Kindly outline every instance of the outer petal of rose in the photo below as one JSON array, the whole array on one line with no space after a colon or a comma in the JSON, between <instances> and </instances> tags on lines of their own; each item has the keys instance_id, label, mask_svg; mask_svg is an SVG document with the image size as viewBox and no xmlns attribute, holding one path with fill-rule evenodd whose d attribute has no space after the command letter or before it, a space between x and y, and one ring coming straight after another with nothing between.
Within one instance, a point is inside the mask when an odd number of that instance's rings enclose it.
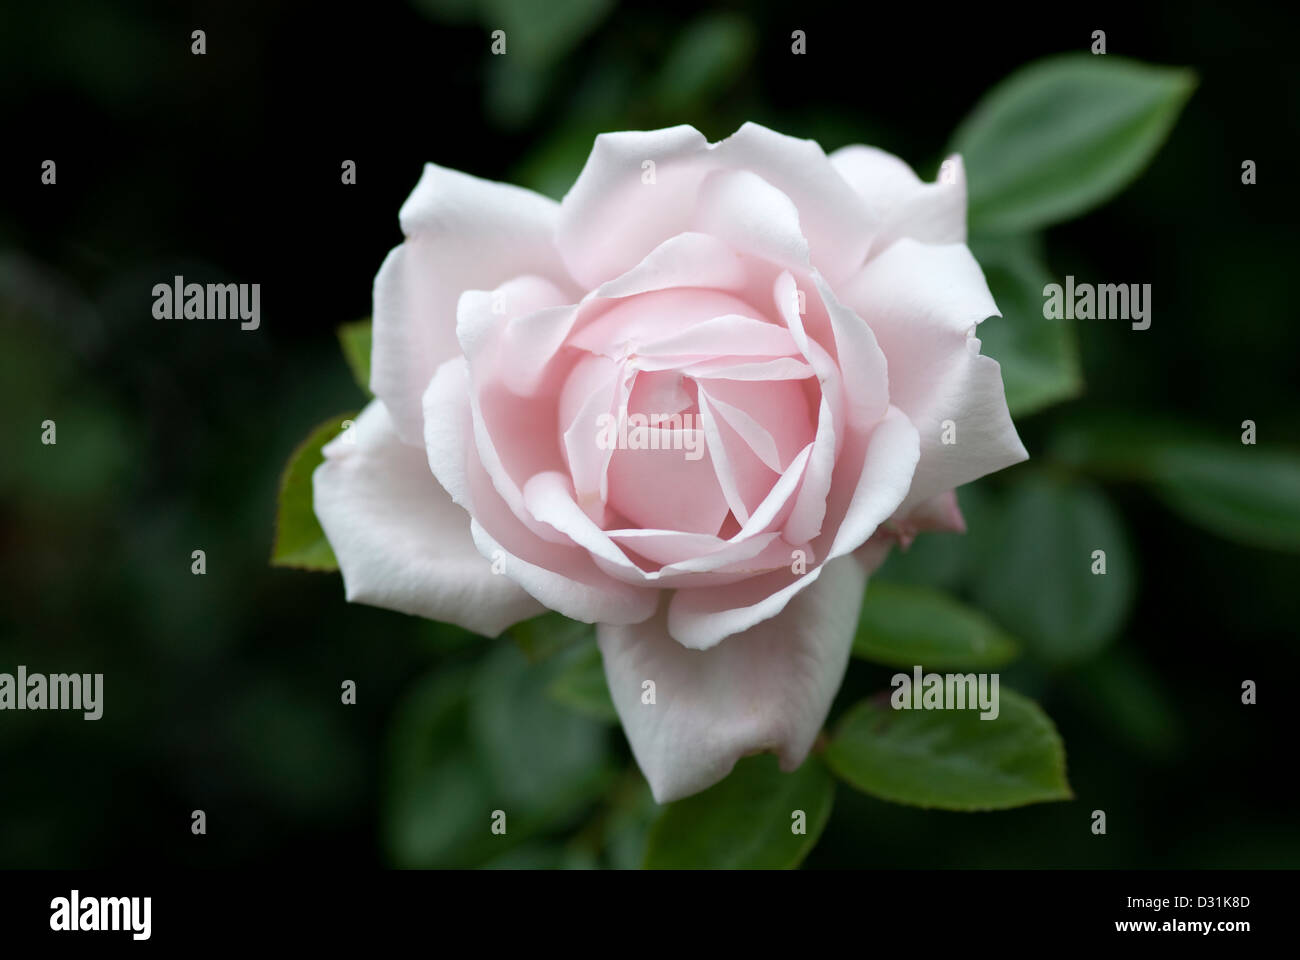
<instances>
[{"instance_id":1,"label":"outer petal of rose","mask_svg":"<svg viewBox=\"0 0 1300 960\"><path fill-rule=\"evenodd\" d=\"M657 598L653 590L639 590L614 580L595 566L586 550L567 543L549 543L538 538L512 511L490 484L473 444L468 379L465 358L456 358L442 365L434 375L425 394L425 443L429 468L455 502L474 517L469 531L481 557L503 561L503 579L511 579L548 608L584 622L628 623L641 621L653 614Z\"/></svg>"},{"instance_id":2,"label":"outer petal of rose","mask_svg":"<svg viewBox=\"0 0 1300 960\"><path fill-rule=\"evenodd\" d=\"M950 156L942 166L939 180L930 184L925 183L899 158L873 147L849 146L834 152L829 159L834 167L855 189L882 221L879 231L873 239L870 255L874 256L902 237L910 237L922 242L937 244L964 243L966 239L966 207L967 193L965 171L959 155Z\"/></svg>"},{"instance_id":3,"label":"outer petal of rose","mask_svg":"<svg viewBox=\"0 0 1300 960\"><path fill-rule=\"evenodd\" d=\"M711 167L704 161L708 151L707 138L688 124L659 130L605 133L597 136L585 166L562 201L556 241L570 273L589 289L629 271L662 242L686 229L699 183Z\"/></svg>"},{"instance_id":4,"label":"outer petal of rose","mask_svg":"<svg viewBox=\"0 0 1300 960\"><path fill-rule=\"evenodd\" d=\"M713 170L744 170L756 175L792 200L812 250L812 262L835 283L862 264L877 221L867 205L835 169L816 142L788 137L754 123L746 123L733 136L711 146L697 130L685 125L656 131L611 133L598 136L583 171L563 201L558 243L572 276L591 287L631 269L649 250L687 228L695 210L696 192L703 177ZM647 161L654 162L654 177L651 181Z\"/></svg>"},{"instance_id":5,"label":"outer petal of rose","mask_svg":"<svg viewBox=\"0 0 1300 960\"><path fill-rule=\"evenodd\" d=\"M533 274L548 278L576 298L578 293L562 264L552 242L559 208L554 201L516 186L492 182L430 164L399 213L406 241L388 255L375 279L371 389L386 404L402 438L411 444L421 442L421 396L435 369L458 352L455 333L457 300L464 289L492 289L518 274Z\"/></svg>"},{"instance_id":6,"label":"outer petal of rose","mask_svg":"<svg viewBox=\"0 0 1300 960\"><path fill-rule=\"evenodd\" d=\"M842 680L858 618L866 576L861 565L849 557L826 566L817 582L797 597L779 618L766 621L708 651L687 650L667 635L664 610L651 620L629 627L599 626L598 638L610 691L635 757L658 803L666 803L705 789L726 777L739 758L757 752L777 752L782 770L793 771L803 762L825 719L832 699ZM642 703L643 682L655 683L655 704Z\"/></svg>"},{"instance_id":7,"label":"outer petal of rose","mask_svg":"<svg viewBox=\"0 0 1300 960\"><path fill-rule=\"evenodd\" d=\"M846 278L862 263L879 220L871 209L847 182L815 141L791 137L751 122L714 147L717 162L729 168L752 171L789 198L797 209L802 233L808 240L813 264L834 283Z\"/></svg>"},{"instance_id":8,"label":"outer petal of rose","mask_svg":"<svg viewBox=\"0 0 1300 960\"><path fill-rule=\"evenodd\" d=\"M429 470L423 450L401 442L383 402L375 400L360 414L348 438L338 438L325 447L326 458L313 475L314 509L339 561L348 600L457 624L492 637L517 621L542 613L545 609L511 580L494 574L471 540L469 515L454 503Z\"/></svg>"},{"instance_id":9,"label":"outer petal of rose","mask_svg":"<svg viewBox=\"0 0 1300 960\"><path fill-rule=\"evenodd\" d=\"M920 434L921 456L913 486L899 513L904 515L931 497L1028 458L1008 412L998 363L979 353L980 342L974 335L977 324L987 317L999 315L977 263L964 245L931 246L904 237L870 262L838 293L871 326L888 361L891 401L908 415ZM942 444L945 420L952 420L956 427L956 443Z\"/></svg>"}]
</instances>

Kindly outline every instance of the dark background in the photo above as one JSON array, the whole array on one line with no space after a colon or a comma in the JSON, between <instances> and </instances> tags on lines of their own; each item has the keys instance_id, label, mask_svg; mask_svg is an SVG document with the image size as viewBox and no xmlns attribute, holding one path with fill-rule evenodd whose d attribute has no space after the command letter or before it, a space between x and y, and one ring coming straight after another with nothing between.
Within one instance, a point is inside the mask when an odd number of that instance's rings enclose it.
<instances>
[{"instance_id":1,"label":"dark background","mask_svg":"<svg viewBox=\"0 0 1300 960\"><path fill-rule=\"evenodd\" d=\"M1196 69L1200 84L1166 145L1140 179L1105 207L1046 233L1051 272L1153 283L1156 322L1140 339L1099 323L1078 325L1087 391L1079 400L1017 422L1032 456L1044 447L1056 417L1081 407L1169 415L1233 434L1248 416L1271 441L1300 445L1300 318L1287 286L1296 277L1295 128L1300 106L1294 16L1272 7L1093 7L1077 16L985 8L952 13L917 3L889 16L874 5L648 3L612 7L575 40L515 58L507 68L487 55L490 30L466 0L348 6L267 2L9 4L0 16L3 207L0 216L0 496L0 670L104 672L105 718L92 724L71 713L0 713L0 867L63 867L171 863L417 864L388 829L388 749L399 702L425 679L476 661L480 645L437 625L343 602L340 578L268 567L279 470L311 426L363 403L337 349L336 325L369 315L373 273L400 236L396 215L426 160L562 195L598 131L692 123L716 141L749 119L835 147L865 141L897 153L931 178L951 132L985 90L1020 65L1053 52L1087 49L1093 29L1106 29L1110 53ZM1096 695L1104 662L1065 672L1025 667L1021 683L1055 719L1065 741L1076 801L995 814L950 814L888 805L840 788L832 821L809 866L1279 867L1300 865L1300 832L1289 782L1294 764L1298 557L1239 545L1186 525L1139 488L1113 488L1140 563L1134 608L1112 652L1130 668L1110 700ZM155 321L150 288L178 272L188 280L261 283L262 328L242 333L236 321ZM691 25L721 13L746 42L664 64ZM562 858L598 801L543 831L520 864L589 863ZM882 685L885 671L854 663L838 705ZM620 771L631 762L620 733L610 727L600 747ZM1259 707L1239 707L1240 680L1259 682ZM1108 837L1088 834L1087 814L1108 810ZM340 680L358 682L358 705L339 706ZM58 446L38 443L44 418L58 421ZM1258 186L1240 186L1241 160L1257 161ZM789 55L793 28L808 32L808 55ZM190 835L190 810L207 812L208 836ZM207 55L190 55L190 30L207 30ZM190 575L191 550L207 550L207 576ZM40 185L42 160L57 160L57 186ZM357 161L357 185L339 183L344 159Z\"/></svg>"}]
</instances>

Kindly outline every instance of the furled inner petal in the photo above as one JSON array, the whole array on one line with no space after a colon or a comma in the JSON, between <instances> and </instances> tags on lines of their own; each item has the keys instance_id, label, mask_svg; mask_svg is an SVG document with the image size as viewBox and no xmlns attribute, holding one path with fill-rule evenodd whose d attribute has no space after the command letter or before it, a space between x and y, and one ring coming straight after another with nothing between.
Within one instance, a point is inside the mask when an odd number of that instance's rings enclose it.
<instances>
[{"instance_id":1,"label":"furled inner petal","mask_svg":"<svg viewBox=\"0 0 1300 960\"><path fill-rule=\"evenodd\" d=\"M809 404L820 401L812 369L787 324L768 318L729 292L685 287L650 291L623 298L573 332L565 345L576 358L560 391L560 440L578 506L594 524L624 522L654 530L713 536L743 534L744 540L769 530L752 526L752 514L767 504L781 480L775 507L767 505L769 520L786 508L805 467L792 480L785 474L815 437Z\"/></svg>"}]
</instances>

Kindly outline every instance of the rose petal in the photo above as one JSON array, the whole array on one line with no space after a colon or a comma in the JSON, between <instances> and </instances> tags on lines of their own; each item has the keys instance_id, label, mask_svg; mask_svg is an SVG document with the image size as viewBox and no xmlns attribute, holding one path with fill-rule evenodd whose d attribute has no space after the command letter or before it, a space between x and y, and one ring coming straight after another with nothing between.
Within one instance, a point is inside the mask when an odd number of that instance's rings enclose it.
<instances>
[{"instance_id":1,"label":"rose petal","mask_svg":"<svg viewBox=\"0 0 1300 960\"><path fill-rule=\"evenodd\" d=\"M966 533L966 525L960 509L955 491L951 490L931 498L915 507L908 515L898 521L899 529L909 535L924 531Z\"/></svg>"},{"instance_id":2,"label":"rose petal","mask_svg":"<svg viewBox=\"0 0 1300 960\"><path fill-rule=\"evenodd\" d=\"M773 323L735 314L727 314L700 321L685 329L644 343L637 350L638 356L649 357L669 356L676 357L715 357L720 355L778 357L794 355L797 348L788 330Z\"/></svg>"},{"instance_id":3,"label":"rose petal","mask_svg":"<svg viewBox=\"0 0 1300 960\"><path fill-rule=\"evenodd\" d=\"M833 559L857 549L899 508L912 487L920 453L920 442L916 428L901 410L892 406L874 429L867 444L850 501L838 523L827 557ZM857 467L853 450L846 449L843 455L845 466ZM838 513L836 499L833 495L827 511L832 516Z\"/></svg>"},{"instance_id":4,"label":"rose petal","mask_svg":"<svg viewBox=\"0 0 1300 960\"><path fill-rule=\"evenodd\" d=\"M693 127L683 125L660 130L605 133L597 136L584 168L562 201L556 241L570 273L585 286L591 289L632 269L660 243L687 230L698 184L710 169L703 158L708 154L708 141Z\"/></svg>"},{"instance_id":5,"label":"rose petal","mask_svg":"<svg viewBox=\"0 0 1300 960\"><path fill-rule=\"evenodd\" d=\"M714 160L727 167L752 171L791 200L797 210L802 234L808 241L812 263L834 283L852 274L865 259L871 237L877 228L877 216L840 174L820 146L813 140L792 138L752 122L743 125L734 135L714 147Z\"/></svg>"},{"instance_id":6,"label":"rose petal","mask_svg":"<svg viewBox=\"0 0 1300 960\"><path fill-rule=\"evenodd\" d=\"M815 545L824 542L827 562L859 548L895 511L907 493L919 451L915 429L901 412L892 407L868 439L855 438L855 445L846 448L848 486L833 487L825 502L826 529ZM693 649L709 649L726 638L780 614L789 602L816 580L821 568L812 568L809 556L805 574L785 569L722 588L706 590L679 590L670 600L668 625L671 635L683 645ZM788 543L798 543L791 533L792 522L785 524L785 538Z\"/></svg>"},{"instance_id":7,"label":"rose petal","mask_svg":"<svg viewBox=\"0 0 1300 960\"><path fill-rule=\"evenodd\" d=\"M510 579L492 574L490 564L479 554L470 535L470 519L433 477L422 449L401 443L383 402L375 400L360 414L347 439L340 438L326 447L326 459L313 474L314 509L338 560L348 600L448 622L494 637L511 624L543 612L544 608Z\"/></svg>"},{"instance_id":8,"label":"rose petal","mask_svg":"<svg viewBox=\"0 0 1300 960\"><path fill-rule=\"evenodd\" d=\"M832 165L868 204L882 223L873 240L869 256L880 253L896 240L905 237L932 244L965 243L967 190L964 166L959 155L951 155L941 167L939 179L935 183L925 184L904 161L886 152L872 147L854 145L836 151L829 156Z\"/></svg>"},{"instance_id":9,"label":"rose petal","mask_svg":"<svg viewBox=\"0 0 1300 960\"><path fill-rule=\"evenodd\" d=\"M707 651L686 650L668 635L664 611L642 624L629 627L599 626L598 638L611 694L634 754L658 803L666 803L705 789L723 779L742 756L761 751L776 751L782 770L793 771L803 762L820 729L844 674L863 595L865 575L860 565L848 558L825 567L821 579L792 603L780 618L769 620ZM644 681L654 682L655 704L642 703Z\"/></svg>"},{"instance_id":10,"label":"rose petal","mask_svg":"<svg viewBox=\"0 0 1300 960\"><path fill-rule=\"evenodd\" d=\"M728 512L728 503L719 482L703 431L696 429L674 431L645 427L644 438L659 443L659 449L617 449L610 459L608 469L609 505L633 523L646 528L671 529L710 534L718 532ZM688 459L687 443L701 455L697 459Z\"/></svg>"},{"instance_id":11,"label":"rose petal","mask_svg":"<svg viewBox=\"0 0 1300 960\"><path fill-rule=\"evenodd\" d=\"M962 245L930 246L905 237L871 260L856 277L840 290L840 296L870 325L889 363L891 402L905 412L919 431L922 453L912 490L902 508L907 512L935 495L1028 458L1008 412L998 363L979 354L980 341L973 335L977 324L990 316L1000 316L979 268L969 250ZM955 443L943 444L944 422L951 419L956 429Z\"/></svg>"},{"instance_id":12,"label":"rose petal","mask_svg":"<svg viewBox=\"0 0 1300 960\"><path fill-rule=\"evenodd\" d=\"M655 591L635 589L613 579L596 567L588 553L548 527L559 542L547 542L510 510L489 481L471 439L473 430L466 364L463 358L446 362L435 374L425 395L426 452L431 470L456 503L462 504L474 519L469 531L481 555L500 565L505 577L511 578L546 607L583 622L635 623L653 614L657 600ZM534 525L545 526L529 516Z\"/></svg>"},{"instance_id":13,"label":"rose petal","mask_svg":"<svg viewBox=\"0 0 1300 960\"><path fill-rule=\"evenodd\" d=\"M815 141L792 138L748 122L729 138L711 146L697 130L685 125L656 131L607 133L598 136L582 172L562 203L557 242L572 276L592 288L629 270L664 240L691 229L701 182L714 170L745 171L760 178L792 202L811 251L812 262L834 283L853 273L863 262L878 221L865 200L847 183Z\"/></svg>"},{"instance_id":14,"label":"rose petal","mask_svg":"<svg viewBox=\"0 0 1300 960\"><path fill-rule=\"evenodd\" d=\"M799 211L789 197L751 170L716 170L702 180L692 221L694 229L720 238L736 251L756 257L787 269L806 269L810 266L808 242L801 231Z\"/></svg>"},{"instance_id":15,"label":"rose petal","mask_svg":"<svg viewBox=\"0 0 1300 960\"><path fill-rule=\"evenodd\" d=\"M532 274L548 278L576 298L580 294L565 270L552 241L560 209L553 201L516 186L487 181L428 163L417 186L400 211L400 221L407 241L390 253L375 277L371 389L387 406L401 436L409 444L421 441L421 397L436 367L459 352L455 337L457 301L464 289L492 289L518 274Z\"/></svg>"},{"instance_id":16,"label":"rose petal","mask_svg":"<svg viewBox=\"0 0 1300 960\"><path fill-rule=\"evenodd\" d=\"M668 238L648 253L645 258L623 274L602 284L594 293L595 297L612 299L629 297L637 294L676 287L694 287L733 291L743 289L748 283L748 272L740 257L726 244L717 238L702 233L686 232Z\"/></svg>"}]
</instances>

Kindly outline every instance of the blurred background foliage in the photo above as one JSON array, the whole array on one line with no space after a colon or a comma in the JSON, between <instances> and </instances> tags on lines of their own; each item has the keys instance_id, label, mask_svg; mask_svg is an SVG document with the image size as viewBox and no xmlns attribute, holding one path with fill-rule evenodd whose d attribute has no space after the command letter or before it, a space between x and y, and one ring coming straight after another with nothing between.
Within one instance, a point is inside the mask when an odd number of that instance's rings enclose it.
<instances>
[{"instance_id":1,"label":"blurred background foliage","mask_svg":"<svg viewBox=\"0 0 1300 960\"><path fill-rule=\"evenodd\" d=\"M822 834L808 867L1272 867L1300 865L1300 832L1286 785L1296 729L1288 685L1296 674L1298 330L1285 284L1294 273L1293 119L1300 114L1300 71L1276 45L1294 26L1283 9L1090 10L1087 22L1042 11L1018 32L983 15L899 11L854 26L837 5L515 0L414 0L347 16L292 2L169 4L79 0L0 13L0 103L8 128L0 238L0 394L8 443L0 464L4 583L0 670L104 672L105 718L92 724L70 714L0 713L0 867L151 863L629 867L651 863L736 862L729 836L799 793ZM268 567L279 475L289 451L323 419L364 402L338 349L337 326L368 315L372 274L399 237L396 213L426 160L563 196L599 131L691 123L716 140L751 119L832 148L861 141L897 153L929 180L981 95L1024 64L1061 51L1086 51L1100 27L1113 54L1194 69L1199 85L1149 168L1111 201L1062 226L1032 209L1009 226L972 185L972 243L1006 318L981 327L986 352L1001 360L1030 462L960 491L969 533L924 535L878 574L903 600L943 590L955 629L1021 654L1002 670L1005 684L1041 703L1065 741L1074 800L993 813L934 812L877 800L807 770L778 781L760 758L723 784L725 804L656 809L613 719L589 635L555 620L526 624L499 640L343 602L339 577ZM1070 273L1082 281L1152 283L1153 325L1141 334L1116 321L1043 322L1040 289ZM263 327L248 334L229 321L155 321L150 288L178 273L190 280L262 283ZM827 728L883 688L895 668L854 658ZM704 825L715 849L682 849L687 824ZM1107 542L1105 578L1074 561ZM511 811L507 837L487 831L494 808ZM756 846L752 862L779 864L792 852ZM190 810L207 811L209 835L190 835ZM1259 683L1259 705L1240 705L1242 680ZM1091 810L1107 811L1107 837L1089 833ZM1239 444L1242 419L1257 421L1258 445ZM57 187L38 182L45 158L58 161ZM43 419L57 420L58 445L39 444ZM357 185L340 186L342 160L357 161ZM1257 161L1259 184L1241 185L1242 160ZM189 53L194 28L207 30L207 55ZM207 575L190 574L192 550L207 551ZM807 32L807 55L791 55L791 30ZM357 682L357 705L340 705L342 681ZM496 30L506 30L507 56L488 54Z\"/></svg>"}]
</instances>

